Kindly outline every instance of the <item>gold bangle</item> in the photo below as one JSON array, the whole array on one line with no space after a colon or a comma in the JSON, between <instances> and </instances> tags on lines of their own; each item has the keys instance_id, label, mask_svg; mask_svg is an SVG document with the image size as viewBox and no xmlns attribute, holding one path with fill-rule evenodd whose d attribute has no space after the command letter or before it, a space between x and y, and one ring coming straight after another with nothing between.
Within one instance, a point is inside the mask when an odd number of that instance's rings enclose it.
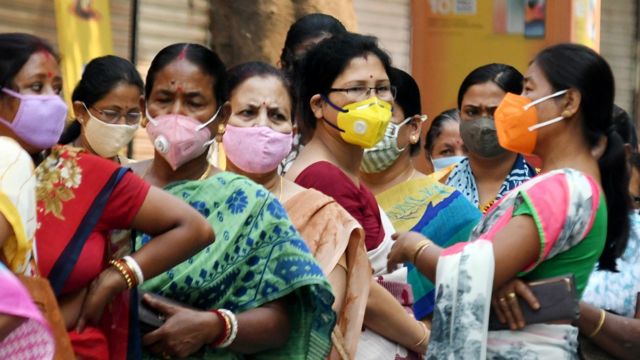
<instances>
[{"instance_id":1,"label":"gold bangle","mask_svg":"<svg viewBox=\"0 0 640 360\"><path fill-rule=\"evenodd\" d=\"M423 342L427 340L429 333L427 326L421 321L416 320L422 327L424 331L424 333L423 337L413 346L416 347L420 346Z\"/></svg>"},{"instance_id":2,"label":"gold bangle","mask_svg":"<svg viewBox=\"0 0 640 360\"><path fill-rule=\"evenodd\" d=\"M413 264L416 265L417 261L418 258L423 251L432 245L432 242L428 240L422 240L418 245L413 257Z\"/></svg>"},{"instance_id":3,"label":"gold bangle","mask_svg":"<svg viewBox=\"0 0 640 360\"><path fill-rule=\"evenodd\" d=\"M124 278L128 288L130 289L134 287L135 287L136 284L130 274L127 270L129 270L121 263L124 261L118 260L112 260L108 262L110 263L109 264L116 268L123 278Z\"/></svg>"},{"instance_id":4,"label":"gold bangle","mask_svg":"<svg viewBox=\"0 0 640 360\"><path fill-rule=\"evenodd\" d=\"M606 312L604 309L600 309L601 313L600 314L600 318L598 324L596 328L588 337L592 338L596 336L601 330L602 329L605 322L606 316Z\"/></svg>"}]
</instances>

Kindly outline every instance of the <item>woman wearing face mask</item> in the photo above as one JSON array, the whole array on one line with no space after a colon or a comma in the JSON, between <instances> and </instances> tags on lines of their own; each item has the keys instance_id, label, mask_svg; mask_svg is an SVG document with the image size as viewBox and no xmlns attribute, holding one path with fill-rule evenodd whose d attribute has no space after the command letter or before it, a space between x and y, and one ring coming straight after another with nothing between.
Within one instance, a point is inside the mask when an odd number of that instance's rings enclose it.
<instances>
[{"instance_id":1,"label":"woman wearing face mask","mask_svg":"<svg viewBox=\"0 0 640 360\"><path fill-rule=\"evenodd\" d=\"M407 298L410 291L406 283L406 269L398 269L395 278L389 278L384 259L390 245L390 236L394 231L389 220L385 216L384 228L380 210L374 196L358 178L364 148L370 148L383 138L391 116L391 105L395 92L389 80L390 58L377 46L375 38L349 33L335 36L320 43L307 54L298 77L303 80L300 96L304 125L314 129L313 137L295 162L286 176L303 187L316 189L332 197L360 223L365 231L365 243L375 276L385 275L388 281L402 282L401 286L395 286L393 295L373 278L364 319L365 330L359 344L357 358L406 356L406 348L419 353L424 353L429 333L424 324L412 318L394 297Z\"/></svg>"},{"instance_id":2,"label":"woman wearing face mask","mask_svg":"<svg viewBox=\"0 0 640 360\"><path fill-rule=\"evenodd\" d=\"M570 325L570 318L560 322L525 325L522 320L514 322L510 309L517 300L516 292L520 292L510 280L516 277L525 281L543 280L569 273L574 274L577 296L581 296L594 265L598 263L601 269L615 269L617 259L625 249L629 224L627 213L629 205L627 188L628 184L623 143L613 129L611 120L614 92L613 74L605 60L592 50L581 45L563 44L547 48L535 57L527 71L522 95L508 93L495 112L496 129L501 146L514 152L537 155L544 161L541 175L524 183L507 194L493 206L473 231L470 242L443 250L415 232L399 234L389 259L389 266L408 260L414 262L423 274L437 281L439 299L435 309L434 330L441 334L430 342L428 355L436 358L466 354L478 358L524 357L541 358L577 358L577 328ZM602 318L596 313L579 317L580 330L596 336L602 328ZM512 331L487 331L492 288L494 292L493 308L502 322L510 322ZM604 137L607 143L601 159L597 160L592 156L591 150ZM463 296L455 295L459 286L464 286ZM446 309L465 309L454 314Z\"/></svg>"},{"instance_id":3,"label":"woman wearing face mask","mask_svg":"<svg viewBox=\"0 0 640 360\"><path fill-rule=\"evenodd\" d=\"M475 69L463 80L458 93L458 108L460 112L460 134L468 153L468 158L461 161L448 176L446 184L456 188L471 202L485 213L495 201L501 198L506 193L535 175L535 169L526 162L523 156L505 149L498 143L493 113L507 92L520 93L522 89L522 75L512 66L501 64L488 64Z\"/></svg>"},{"instance_id":4,"label":"woman wearing face mask","mask_svg":"<svg viewBox=\"0 0 640 360\"><path fill-rule=\"evenodd\" d=\"M466 158L467 151L460 135L460 115L457 108L453 108L445 111L434 118L426 134L424 147L428 162L432 162L434 173L444 172L449 173L451 167ZM442 176L435 175L438 179Z\"/></svg>"},{"instance_id":5,"label":"woman wearing face mask","mask_svg":"<svg viewBox=\"0 0 640 360\"><path fill-rule=\"evenodd\" d=\"M221 124L221 112L226 86L227 75L224 65L216 54L200 44L173 44L160 51L152 61L146 78L147 131L156 148L153 160L134 164L146 180L178 196L195 208L207 219L221 239L186 261L142 285L141 289L182 302L185 307L170 304L150 295L144 299L166 317L164 325L142 337L146 351L165 357L217 358L234 359L250 354L253 358L321 358L327 356L331 347L331 334L336 319L331 307L333 300L330 285L277 198L264 188L240 175L221 171L207 163L206 151ZM150 245L148 235L139 234L134 241L137 249Z\"/></svg>"},{"instance_id":6,"label":"woman wearing face mask","mask_svg":"<svg viewBox=\"0 0 640 360\"><path fill-rule=\"evenodd\" d=\"M73 92L72 98L76 120L67 129L61 138L60 143L65 144L73 142L75 146L81 147L94 154L124 165L131 161L120 154L121 150L129 144L138 128L144 110L144 100L142 95L144 90L144 84L134 65L125 59L112 55L108 55L91 60L84 69L82 77Z\"/></svg>"},{"instance_id":7,"label":"woman wearing face mask","mask_svg":"<svg viewBox=\"0 0 640 360\"><path fill-rule=\"evenodd\" d=\"M480 218L480 212L458 191L441 183L431 176L426 176L416 171L412 164L411 155L419 150L420 144L419 139L421 120L417 114L421 114L420 94L418 85L410 75L399 69L391 68L389 75L391 82L397 89L392 118L383 139L370 149L365 149L359 177L374 193L378 203L390 219L396 231L417 231L430 238L440 245L445 246L467 239L472 228ZM413 307L415 317L421 320L432 313L435 291L432 283L411 267L408 274L408 279L411 284L415 301Z\"/></svg>"},{"instance_id":8,"label":"woman wearing face mask","mask_svg":"<svg viewBox=\"0 0 640 360\"><path fill-rule=\"evenodd\" d=\"M126 315L111 319L111 315L124 308L124 299L117 295L127 288L133 288L146 277L150 278L184 259L213 240L213 234L209 225L192 209L173 197L149 186L136 176L121 169L114 163L89 154L80 149L67 147L53 147L50 155L39 164L35 172L37 205L29 216L37 216L38 227L32 217L27 218L28 233L35 232L38 258L37 265L42 275L48 277L55 293L76 355L86 359L125 358L127 339L111 332L127 322ZM67 111L65 103L59 96L62 84L58 59L49 46L40 39L26 34L0 34L0 51L4 56L0 62L0 85L3 93L0 97L0 134L10 137L32 155L54 146L62 131ZM155 235L151 246L124 259L118 259L108 264L107 237L112 229L133 228ZM161 204L167 205L171 209L158 210ZM21 202L34 198L20 197ZM109 302L109 311L102 311ZM15 204L20 209L24 204Z\"/></svg>"},{"instance_id":9,"label":"woman wearing face mask","mask_svg":"<svg viewBox=\"0 0 640 360\"><path fill-rule=\"evenodd\" d=\"M363 233L359 224L334 200L315 190L303 188L277 174L277 165L287 153L292 140L293 97L288 82L280 71L267 64L255 62L237 66L229 71L228 100L223 110L226 125L222 140L227 158L227 169L247 177L266 187L282 202L294 225L299 231L330 281L335 298L333 308L339 316L333 336L334 346L330 358L354 358L361 331L369 286L370 271L363 241Z\"/></svg>"},{"instance_id":10,"label":"woman wearing face mask","mask_svg":"<svg viewBox=\"0 0 640 360\"><path fill-rule=\"evenodd\" d=\"M346 29L340 21L332 16L320 13L312 13L299 18L296 22L292 24L288 31L280 58L280 64L281 68L287 75L290 79L294 77L294 69L299 66L305 54L314 46L321 41L332 36L346 32ZM301 121L296 121L297 131L294 137L291 151L279 166L279 173L282 174L286 173L304 146L310 139L312 135L312 129L307 129Z\"/></svg>"}]
</instances>

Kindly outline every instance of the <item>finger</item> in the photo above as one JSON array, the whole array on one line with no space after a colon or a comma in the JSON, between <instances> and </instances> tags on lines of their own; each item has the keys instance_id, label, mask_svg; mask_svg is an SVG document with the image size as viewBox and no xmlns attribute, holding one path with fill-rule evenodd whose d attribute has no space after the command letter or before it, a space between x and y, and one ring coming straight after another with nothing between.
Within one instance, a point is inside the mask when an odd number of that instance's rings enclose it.
<instances>
[{"instance_id":1,"label":"finger","mask_svg":"<svg viewBox=\"0 0 640 360\"><path fill-rule=\"evenodd\" d=\"M515 321L511 312L509 304L507 299L506 296L502 295L499 299L499 303L501 310L502 310L510 329L514 330L518 329L517 328Z\"/></svg>"},{"instance_id":2,"label":"finger","mask_svg":"<svg viewBox=\"0 0 640 360\"><path fill-rule=\"evenodd\" d=\"M533 310L540 310L540 303L536 297L527 285L523 282L516 282L514 289L518 296L522 297Z\"/></svg>"},{"instance_id":3,"label":"finger","mask_svg":"<svg viewBox=\"0 0 640 360\"><path fill-rule=\"evenodd\" d=\"M492 300L492 307L500 323L504 324L506 323L506 319L504 314L501 309L497 299L495 296Z\"/></svg>"},{"instance_id":4,"label":"finger","mask_svg":"<svg viewBox=\"0 0 640 360\"><path fill-rule=\"evenodd\" d=\"M399 233L395 233L391 235L392 240L394 240L394 241L398 238L400 234Z\"/></svg>"},{"instance_id":5,"label":"finger","mask_svg":"<svg viewBox=\"0 0 640 360\"><path fill-rule=\"evenodd\" d=\"M149 294L145 294L143 298L145 302L146 302L152 307L157 310L158 310L167 315L173 315L178 310L177 307L160 300L157 298Z\"/></svg>"},{"instance_id":6,"label":"finger","mask_svg":"<svg viewBox=\"0 0 640 360\"><path fill-rule=\"evenodd\" d=\"M81 315L77 322L76 327L76 332L80 333L78 334L82 333L86 325L86 321L83 315Z\"/></svg>"},{"instance_id":7,"label":"finger","mask_svg":"<svg viewBox=\"0 0 640 360\"><path fill-rule=\"evenodd\" d=\"M164 335L164 331L161 327L143 336L142 341L143 339L143 345L148 346L159 342L163 339Z\"/></svg>"},{"instance_id":8,"label":"finger","mask_svg":"<svg viewBox=\"0 0 640 360\"><path fill-rule=\"evenodd\" d=\"M515 292L510 292L507 296L510 309L518 329L524 328L525 324L524 317L519 304L518 298Z\"/></svg>"}]
</instances>

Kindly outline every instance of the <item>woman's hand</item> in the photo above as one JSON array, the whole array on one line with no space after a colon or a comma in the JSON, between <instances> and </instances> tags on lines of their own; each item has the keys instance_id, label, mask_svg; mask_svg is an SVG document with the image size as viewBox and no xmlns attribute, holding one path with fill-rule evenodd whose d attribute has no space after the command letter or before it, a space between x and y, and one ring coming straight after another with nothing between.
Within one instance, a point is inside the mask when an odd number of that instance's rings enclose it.
<instances>
[{"instance_id":1,"label":"woman's hand","mask_svg":"<svg viewBox=\"0 0 640 360\"><path fill-rule=\"evenodd\" d=\"M392 239L395 241L387 257L388 258L387 271L390 273L394 271L401 264L408 262L413 261L413 257L418 249L418 245L421 241L428 240L418 232L404 232L402 233L397 233L392 235Z\"/></svg>"},{"instance_id":2,"label":"woman's hand","mask_svg":"<svg viewBox=\"0 0 640 360\"><path fill-rule=\"evenodd\" d=\"M106 305L112 301L113 297L127 288L126 282L123 276L113 267L109 266L92 282L84 301L76 327L76 329L79 333L83 330L87 323L94 324L98 324L102 316L103 311Z\"/></svg>"},{"instance_id":3,"label":"woman's hand","mask_svg":"<svg viewBox=\"0 0 640 360\"><path fill-rule=\"evenodd\" d=\"M530 290L526 283L517 278L508 282L494 292L492 298L492 306L500 322L504 324L508 324L511 330L523 329L526 325L518 300L518 296L524 298L532 309L537 310L541 307L535 295Z\"/></svg>"},{"instance_id":4,"label":"woman's hand","mask_svg":"<svg viewBox=\"0 0 640 360\"><path fill-rule=\"evenodd\" d=\"M210 312L192 310L187 308L176 306L162 301L146 293L143 300L147 302L150 306L166 315L166 322L159 328L143 337L143 344L149 347L150 351L165 358L172 357L186 357L198 351L203 345L210 344L221 335L224 326L216 315Z\"/></svg>"}]
</instances>

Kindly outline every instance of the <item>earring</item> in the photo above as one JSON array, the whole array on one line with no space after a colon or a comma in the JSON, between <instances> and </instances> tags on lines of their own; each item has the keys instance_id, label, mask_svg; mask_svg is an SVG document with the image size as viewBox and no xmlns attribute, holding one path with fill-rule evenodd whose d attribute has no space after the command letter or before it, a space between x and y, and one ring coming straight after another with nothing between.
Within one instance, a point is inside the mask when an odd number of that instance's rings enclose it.
<instances>
[{"instance_id":1,"label":"earring","mask_svg":"<svg viewBox=\"0 0 640 360\"><path fill-rule=\"evenodd\" d=\"M413 134L410 138L411 145L412 144L416 144L417 142L417 137L414 135Z\"/></svg>"},{"instance_id":2,"label":"earring","mask_svg":"<svg viewBox=\"0 0 640 360\"><path fill-rule=\"evenodd\" d=\"M220 142L222 141L222 137L224 134L226 130L225 125L224 123L220 123L218 126L216 138L218 142Z\"/></svg>"}]
</instances>

